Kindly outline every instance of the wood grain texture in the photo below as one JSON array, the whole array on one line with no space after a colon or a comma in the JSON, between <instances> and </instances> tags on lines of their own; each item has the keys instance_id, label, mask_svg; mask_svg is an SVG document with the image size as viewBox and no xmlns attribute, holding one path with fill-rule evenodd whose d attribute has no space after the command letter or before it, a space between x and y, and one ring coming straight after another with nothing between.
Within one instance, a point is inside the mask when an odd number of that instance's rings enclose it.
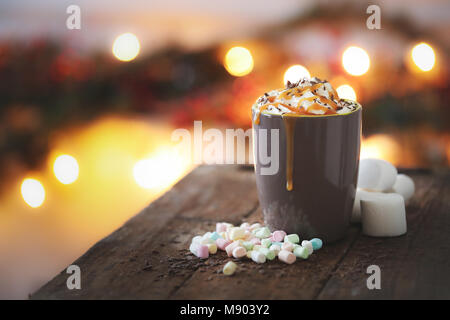
<instances>
[{"instance_id":1,"label":"wood grain texture","mask_svg":"<svg viewBox=\"0 0 450 320\"><path fill-rule=\"evenodd\" d=\"M109 236L99 242L72 264L80 265L82 276L82 290L68 290L66 286L67 275L65 270L31 296L31 299L309 299L450 298L450 227L449 175L445 174L410 173L416 183L417 193L407 209L408 225L408 234L399 238L384 239L362 236L358 225L353 225L345 239L335 244L327 245L308 259L288 266L276 260L261 266L247 260L236 261L239 267L238 271L233 277L226 277L221 272L223 265L230 259L222 251L206 260L200 260L187 251L192 236L214 229L216 221L229 221L236 224L244 221L263 222L258 203L253 171L247 167L233 166L203 166L196 169L164 195ZM366 286L366 267L372 264L380 265L382 275L382 290L368 290Z\"/></svg>"}]
</instances>

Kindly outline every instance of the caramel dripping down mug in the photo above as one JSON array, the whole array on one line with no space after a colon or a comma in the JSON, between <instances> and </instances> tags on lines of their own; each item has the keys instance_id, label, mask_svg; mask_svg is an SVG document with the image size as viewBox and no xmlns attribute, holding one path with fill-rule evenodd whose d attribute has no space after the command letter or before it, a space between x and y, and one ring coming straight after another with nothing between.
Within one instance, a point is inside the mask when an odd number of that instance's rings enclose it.
<instances>
[{"instance_id":1,"label":"caramel dripping down mug","mask_svg":"<svg viewBox=\"0 0 450 320\"><path fill-rule=\"evenodd\" d=\"M344 237L350 222L357 182L361 134L361 105L349 114L315 116L279 115L262 112L259 116L259 123L253 123L255 170L258 195L265 222L271 230L283 230L289 233L298 233L301 238L308 239L318 237L327 242L333 242ZM267 129L267 150L264 154L271 155L272 150L276 151L271 142L272 129L278 129L279 168L275 174L262 174L261 169L268 166L260 154L261 142L260 129Z\"/></svg>"}]
</instances>

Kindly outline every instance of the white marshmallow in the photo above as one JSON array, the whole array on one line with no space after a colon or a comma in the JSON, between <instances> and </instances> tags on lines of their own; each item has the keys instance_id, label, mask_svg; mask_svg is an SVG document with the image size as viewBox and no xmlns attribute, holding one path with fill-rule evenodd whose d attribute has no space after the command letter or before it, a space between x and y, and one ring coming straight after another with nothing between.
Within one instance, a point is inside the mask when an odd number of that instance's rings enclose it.
<instances>
[{"instance_id":1,"label":"white marshmallow","mask_svg":"<svg viewBox=\"0 0 450 320\"><path fill-rule=\"evenodd\" d=\"M404 199L401 195L393 193L372 193L369 197L363 196L361 200L361 220L363 233L370 236L381 237L389 237L398 236L404 234L407 230Z\"/></svg>"},{"instance_id":2,"label":"white marshmallow","mask_svg":"<svg viewBox=\"0 0 450 320\"><path fill-rule=\"evenodd\" d=\"M361 189L358 188L355 194L355 199L352 213L351 222L353 223L357 223L361 222L361 204L360 200L364 197L370 199L371 195L375 195L379 193L377 192L372 192Z\"/></svg>"},{"instance_id":3,"label":"white marshmallow","mask_svg":"<svg viewBox=\"0 0 450 320\"><path fill-rule=\"evenodd\" d=\"M415 186L414 182L409 176L402 174L398 174L395 182L393 186L389 191L392 192L400 194L404 199L406 203L413 195L415 191Z\"/></svg>"},{"instance_id":4,"label":"white marshmallow","mask_svg":"<svg viewBox=\"0 0 450 320\"><path fill-rule=\"evenodd\" d=\"M372 191L381 191L381 192L389 190L394 184L396 180L397 174L397 169L393 165L388 162L384 160L378 159L362 159L359 165L358 188L366 189Z\"/></svg>"}]
</instances>

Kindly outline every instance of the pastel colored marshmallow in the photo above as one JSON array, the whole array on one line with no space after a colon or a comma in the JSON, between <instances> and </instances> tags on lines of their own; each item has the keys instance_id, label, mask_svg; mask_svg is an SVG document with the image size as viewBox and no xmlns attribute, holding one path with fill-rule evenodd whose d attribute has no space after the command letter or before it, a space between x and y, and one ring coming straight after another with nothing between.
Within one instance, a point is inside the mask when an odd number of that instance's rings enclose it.
<instances>
[{"instance_id":1,"label":"pastel colored marshmallow","mask_svg":"<svg viewBox=\"0 0 450 320\"><path fill-rule=\"evenodd\" d=\"M309 256L309 252L307 248L300 246L299 246L295 248L293 252L296 257L298 258L307 259Z\"/></svg>"},{"instance_id":2,"label":"pastel colored marshmallow","mask_svg":"<svg viewBox=\"0 0 450 320\"><path fill-rule=\"evenodd\" d=\"M392 187L389 191L390 192L397 193L401 195L406 203L413 195L415 191L415 186L414 182L409 176L402 174L398 174L395 181L394 185Z\"/></svg>"},{"instance_id":3,"label":"pastel colored marshmallow","mask_svg":"<svg viewBox=\"0 0 450 320\"><path fill-rule=\"evenodd\" d=\"M223 268L223 273L228 276L234 274L237 268L237 265L232 261L228 261Z\"/></svg>"},{"instance_id":4,"label":"pastel colored marshmallow","mask_svg":"<svg viewBox=\"0 0 450 320\"><path fill-rule=\"evenodd\" d=\"M212 233L211 232L210 239L214 241L221 237L219 233L216 231Z\"/></svg>"},{"instance_id":5,"label":"pastel colored marshmallow","mask_svg":"<svg viewBox=\"0 0 450 320\"><path fill-rule=\"evenodd\" d=\"M207 244L208 249L209 253L209 254L213 254L217 253L217 246L214 242L213 244Z\"/></svg>"},{"instance_id":6,"label":"pastel colored marshmallow","mask_svg":"<svg viewBox=\"0 0 450 320\"><path fill-rule=\"evenodd\" d=\"M258 250L253 250L251 254L251 258L254 262L259 263L265 263L266 261L266 257L263 253Z\"/></svg>"},{"instance_id":7,"label":"pastel colored marshmallow","mask_svg":"<svg viewBox=\"0 0 450 320\"><path fill-rule=\"evenodd\" d=\"M205 259L209 257L209 250L207 246L202 244L194 243L193 242L190 246L190 250L193 254L202 259Z\"/></svg>"},{"instance_id":8,"label":"pastel colored marshmallow","mask_svg":"<svg viewBox=\"0 0 450 320\"><path fill-rule=\"evenodd\" d=\"M196 236L192 238L191 243L198 243L200 244L202 240L202 236Z\"/></svg>"},{"instance_id":9,"label":"pastel colored marshmallow","mask_svg":"<svg viewBox=\"0 0 450 320\"><path fill-rule=\"evenodd\" d=\"M253 231L256 237L261 239L270 237L271 234L270 231L267 227L263 227L258 229L257 229Z\"/></svg>"},{"instance_id":10,"label":"pastel colored marshmallow","mask_svg":"<svg viewBox=\"0 0 450 320\"><path fill-rule=\"evenodd\" d=\"M225 251L225 248L232 243L231 241L221 238L220 238L216 240L216 244L219 249Z\"/></svg>"},{"instance_id":11,"label":"pastel colored marshmallow","mask_svg":"<svg viewBox=\"0 0 450 320\"><path fill-rule=\"evenodd\" d=\"M229 229L228 233L230 240L234 240L243 239L245 235L245 229L238 227L234 227L230 229Z\"/></svg>"},{"instance_id":12,"label":"pastel colored marshmallow","mask_svg":"<svg viewBox=\"0 0 450 320\"><path fill-rule=\"evenodd\" d=\"M216 232L220 233L222 232L226 232L227 227L225 223L216 223Z\"/></svg>"},{"instance_id":13,"label":"pastel colored marshmallow","mask_svg":"<svg viewBox=\"0 0 450 320\"><path fill-rule=\"evenodd\" d=\"M296 261L296 257L292 252L285 250L281 250L278 254L278 259L288 264L291 264L295 262Z\"/></svg>"},{"instance_id":14,"label":"pastel colored marshmallow","mask_svg":"<svg viewBox=\"0 0 450 320\"><path fill-rule=\"evenodd\" d=\"M273 251L274 251L275 255L278 255L279 251L281 251L281 247L279 245L273 244L268 248Z\"/></svg>"},{"instance_id":15,"label":"pastel colored marshmallow","mask_svg":"<svg viewBox=\"0 0 450 320\"><path fill-rule=\"evenodd\" d=\"M245 248L241 246L237 246L237 247L233 249L232 253L233 257L239 259L245 256L247 252Z\"/></svg>"},{"instance_id":16,"label":"pastel colored marshmallow","mask_svg":"<svg viewBox=\"0 0 450 320\"><path fill-rule=\"evenodd\" d=\"M251 238L250 241L251 242L255 245L259 245L261 244L261 240L260 239L255 237L256 238Z\"/></svg>"},{"instance_id":17,"label":"pastel colored marshmallow","mask_svg":"<svg viewBox=\"0 0 450 320\"><path fill-rule=\"evenodd\" d=\"M244 241L242 244L247 251L249 251L253 249L254 244L252 242L248 241Z\"/></svg>"},{"instance_id":18,"label":"pastel colored marshmallow","mask_svg":"<svg viewBox=\"0 0 450 320\"><path fill-rule=\"evenodd\" d=\"M240 227L245 229L249 229L250 228L250 224L247 222L245 222L241 224Z\"/></svg>"},{"instance_id":19,"label":"pastel colored marshmallow","mask_svg":"<svg viewBox=\"0 0 450 320\"><path fill-rule=\"evenodd\" d=\"M322 240L318 238L314 238L310 240L311 243L314 251L321 249L323 244Z\"/></svg>"},{"instance_id":20,"label":"pastel colored marshmallow","mask_svg":"<svg viewBox=\"0 0 450 320\"><path fill-rule=\"evenodd\" d=\"M288 242L284 242L281 247L281 249L285 251L289 251L292 252L294 247L292 243Z\"/></svg>"},{"instance_id":21,"label":"pastel colored marshmallow","mask_svg":"<svg viewBox=\"0 0 450 320\"><path fill-rule=\"evenodd\" d=\"M288 242L296 244L297 242L298 244L300 240L298 235L296 234L289 234L284 237L284 242Z\"/></svg>"},{"instance_id":22,"label":"pastel colored marshmallow","mask_svg":"<svg viewBox=\"0 0 450 320\"><path fill-rule=\"evenodd\" d=\"M259 251L264 254L267 260L273 260L276 256L274 251L270 250L267 248L260 248Z\"/></svg>"},{"instance_id":23,"label":"pastel colored marshmallow","mask_svg":"<svg viewBox=\"0 0 450 320\"><path fill-rule=\"evenodd\" d=\"M406 233L407 229L405 209L404 199L401 195L394 193L378 193L368 198L361 199L361 214L362 230L365 235L377 237L388 237L399 236Z\"/></svg>"},{"instance_id":24,"label":"pastel colored marshmallow","mask_svg":"<svg viewBox=\"0 0 450 320\"><path fill-rule=\"evenodd\" d=\"M250 231L254 231L253 230L261 228L261 224L259 223L255 223L251 225L250 226Z\"/></svg>"},{"instance_id":25,"label":"pastel colored marshmallow","mask_svg":"<svg viewBox=\"0 0 450 320\"><path fill-rule=\"evenodd\" d=\"M264 239L262 239L261 242L261 246L266 248L270 247L272 243L270 239L268 238Z\"/></svg>"},{"instance_id":26,"label":"pastel colored marshmallow","mask_svg":"<svg viewBox=\"0 0 450 320\"><path fill-rule=\"evenodd\" d=\"M235 241L233 242L226 247L225 250L228 256L231 257L234 249L239 246L241 246L241 242L239 241Z\"/></svg>"},{"instance_id":27,"label":"pastel colored marshmallow","mask_svg":"<svg viewBox=\"0 0 450 320\"><path fill-rule=\"evenodd\" d=\"M380 159L360 159L358 180L357 184L358 188L368 189L367 190L383 192L388 190L392 188L396 180L397 176L397 169L390 163L384 160Z\"/></svg>"},{"instance_id":28,"label":"pastel colored marshmallow","mask_svg":"<svg viewBox=\"0 0 450 320\"><path fill-rule=\"evenodd\" d=\"M308 250L308 254L312 254L313 252L313 246L311 242L307 240L303 240L305 241L302 241L301 246L307 249Z\"/></svg>"},{"instance_id":29,"label":"pastel colored marshmallow","mask_svg":"<svg viewBox=\"0 0 450 320\"><path fill-rule=\"evenodd\" d=\"M282 242L284 239L286 235L286 232L279 230L272 232L272 236L273 242Z\"/></svg>"}]
</instances>

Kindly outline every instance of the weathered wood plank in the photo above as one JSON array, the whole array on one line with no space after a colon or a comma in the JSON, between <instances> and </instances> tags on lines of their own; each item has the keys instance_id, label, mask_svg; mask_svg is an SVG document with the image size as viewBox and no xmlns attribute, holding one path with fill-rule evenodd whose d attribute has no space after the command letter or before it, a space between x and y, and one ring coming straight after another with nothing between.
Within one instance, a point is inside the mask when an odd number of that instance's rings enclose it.
<instances>
[{"instance_id":1,"label":"weathered wood plank","mask_svg":"<svg viewBox=\"0 0 450 320\"><path fill-rule=\"evenodd\" d=\"M358 239L317 298L322 299L450 299L450 217L449 176L413 175L418 190L412 202L407 208L408 231L406 235L394 238L374 238L362 236ZM373 264L379 266L381 270L381 290L368 290L366 283L368 275L366 271L368 266Z\"/></svg>"},{"instance_id":2,"label":"weathered wood plank","mask_svg":"<svg viewBox=\"0 0 450 320\"><path fill-rule=\"evenodd\" d=\"M257 199L254 175L251 171L243 170L238 166L202 166L195 170L162 197L154 202L116 231L96 244L74 263L81 267L82 279L82 290L68 290L66 286L67 274L63 271L43 287L30 297L34 299L52 299L163 298L184 281L188 274L183 273L173 279L169 275L173 262L170 258L180 259L180 254L184 256L192 234L211 227L205 228L205 224L212 223L201 219L238 221L257 207ZM197 268L197 260L187 268ZM242 197L244 190L246 196Z\"/></svg>"}]
</instances>

